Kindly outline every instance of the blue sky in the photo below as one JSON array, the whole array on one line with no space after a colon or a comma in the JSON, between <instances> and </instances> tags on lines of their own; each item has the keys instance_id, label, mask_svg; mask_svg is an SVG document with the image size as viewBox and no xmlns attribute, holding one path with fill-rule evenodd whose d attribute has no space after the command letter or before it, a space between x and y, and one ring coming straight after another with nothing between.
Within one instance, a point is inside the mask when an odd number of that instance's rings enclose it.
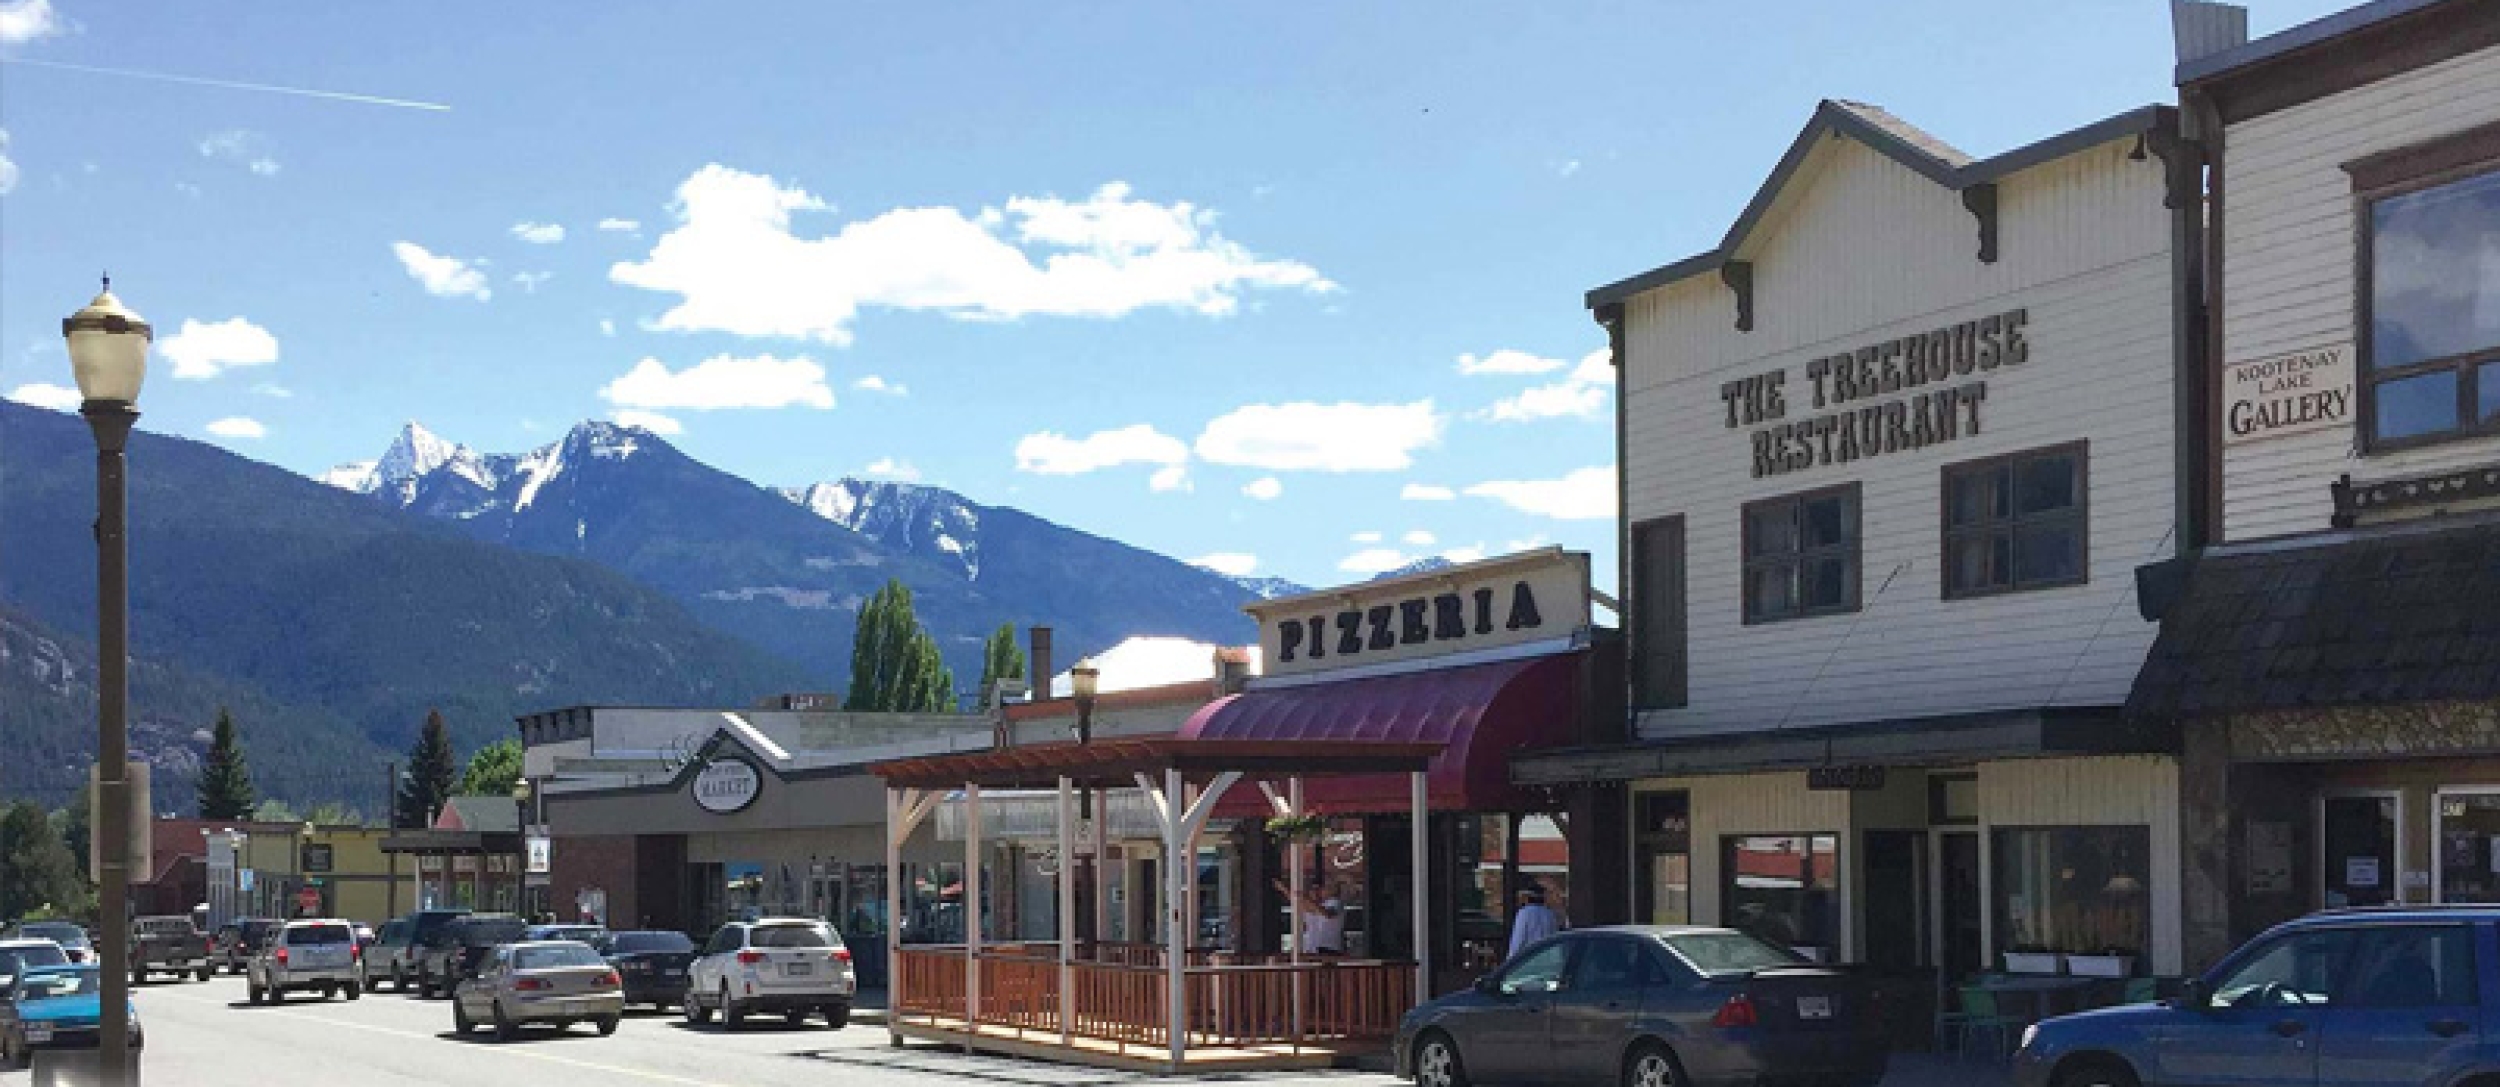
<instances>
[{"instance_id":1,"label":"blue sky","mask_svg":"<svg viewBox=\"0 0 2500 1087\"><path fill-rule=\"evenodd\" d=\"M549 8L503 3L201 5L0 0L0 390L31 401L68 382L56 321L88 299L100 268L160 331L143 424L307 473L378 455L404 419L486 452L521 452L592 416L644 422L696 457L761 483L790 485L854 474L914 478L1168 553L1325 586L1424 554L1473 555L1556 541L1612 561L1611 407L1583 290L1711 246L1822 96L1871 100L1972 153L1987 154L2171 96L2164 3L1715 3L1031 4L650 3ZM427 109L68 70L104 67L439 104ZM2334 11L2336 0L2256 0L2259 35Z\"/></svg>"}]
</instances>

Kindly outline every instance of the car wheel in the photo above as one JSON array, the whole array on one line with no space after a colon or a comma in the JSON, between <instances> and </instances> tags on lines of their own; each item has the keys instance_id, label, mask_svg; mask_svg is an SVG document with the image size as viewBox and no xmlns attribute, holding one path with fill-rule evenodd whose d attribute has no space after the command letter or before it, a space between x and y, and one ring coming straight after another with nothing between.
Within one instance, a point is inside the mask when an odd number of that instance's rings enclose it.
<instances>
[{"instance_id":1,"label":"car wheel","mask_svg":"<svg viewBox=\"0 0 2500 1087\"><path fill-rule=\"evenodd\" d=\"M1468 1087L1469 1082L1454 1041L1445 1033L1433 1031L1426 1034L1417 1043L1414 1060L1415 1080L1419 1087Z\"/></svg>"},{"instance_id":2,"label":"car wheel","mask_svg":"<svg viewBox=\"0 0 2500 1087\"><path fill-rule=\"evenodd\" d=\"M267 990L255 982L247 982L247 998L249 1003L255 1005L261 1005L267 1002Z\"/></svg>"},{"instance_id":3,"label":"car wheel","mask_svg":"<svg viewBox=\"0 0 2500 1087\"><path fill-rule=\"evenodd\" d=\"M1635 1048L1626 1059L1623 1074L1623 1087L1679 1087L1683 1082L1670 1052L1663 1046L1653 1043L1647 1043Z\"/></svg>"},{"instance_id":4,"label":"car wheel","mask_svg":"<svg viewBox=\"0 0 2500 1087\"><path fill-rule=\"evenodd\" d=\"M6 1035L0 1035L0 1071L15 1070L18 1066L18 1058L12 1043Z\"/></svg>"},{"instance_id":5,"label":"car wheel","mask_svg":"<svg viewBox=\"0 0 2500 1087\"><path fill-rule=\"evenodd\" d=\"M745 1017L744 1011L736 1005L732 998L729 986L724 981L720 993L720 1012L724 1027L730 1029L735 1029L741 1026Z\"/></svg>"},{"instance_id":6,"label":"car wheel","mask_svg":"<svg viewBox=\"0 0 2500 1087\"><path fill-rule=\"evenodd\" d=\"M2054 1081L2055 1087L2138 1087L2139 1079L2123 1066L2105 1061L2093 1061L2060 1072Z\"/></svg>"},{"instance_id":7,"label":"car wheel","mask_svg":"<svg viewBox=\"0 0 2500 1087\"><path fill-rule=\"evenodd\" d=\"M463 1036L473 1033L476 1026L475 1022L469 1018L464 1006L455 999L453 1013L453 1022L456 1033Z\"/></svg>"},{"instance_id":8,"label":"car wheel","mask_svg":"<svg viewBox=\"0 0 2500 1087\"><path fill-rule=\"evenodd\" d=\"M849 1005L832 1005L823 1010L830 1029L840 1029L846 1026L852 1013Z\"/></svg>"},{"instance_id":9,"label":"car wheel","mask_svg":"<svg viewBox=\"0 0 2500 1087\"><path fill-rule=\"evenodd\" d=\"M391 970L388 978L392 991L404 995L408 989L404 974L398 966L394 965Z\"/></svg>"},{"instance_id":10,"label":"car wheel","mask_svg":"<svg viewBox=\"0 0 2500 1087\"><path fill-rule=\"evenodd\" d=\"M804 1026L808 1017L808 1012L804 1009L791 1009L784 1012L784 1021L787 1026L795 1028Z\"/></svg>"},{"instance_id":11,"label":"car wheel","mask_svg":"<svg viewBox=\"0 0 2500 1087\"><path fill-rule=\"evenodd\" d=\"M363 987L360 983L350 981L342 988L345 999L352 1002L360 999Z\"/></svg>"},{"instance_id":12,"label":"car wheel","mask_svg":"<svg viewBox=\"0 0 2500 1087\"><path fill-rule=\"evenodd\" d=\"M319 989L320 998L326 1001L333 999L339 994L336 985L324 984Z\"/></svg>"},{"instance_id":13,"label":"car wheel","mask_svg":"<svg viewBox=\"0 0 2500 1087\"><path fill-rule=\"evenodd\" d=\"M511 1041L517 1034L517 1025L508 1017L499 1001L492 1006L492 1018L494 1034L498 1041Z\"/></svg>"},{"instance_id":14,"label":"car wheel","mask_svg":"<svg viewBox=\"0 0 2500 1087\"><path fill-rule=\"evenodd\" d=\"M619 1027L621 1020L621 1016L606 1016L595 1019L594 1024L600 1036L609 1036L614 1034Z\"/></svg>"},{"instance_id":15,"label":"car wheel","mask_svg":"<svg viewBox=\"0 0 2500 1087\"><path fill-rule=\"evenodd\" d=\"M683 1006L685 1019L689 1024L700 1025L708 1023L712 1016L711 1010L703 1004L696 994L689 992L684 999Z\"/></svg>"},{"instance_id":16,"label":"car wheel","mask_svg":"<svg viewBox=\"0 0 2500 1087\"><path fill-rule=\"evenodd\" d=\"M195 975L196 980L203 983L211 980L213 976L213 968L208 965L204 964L197 968Z\"/></svg>"}]
</instances>

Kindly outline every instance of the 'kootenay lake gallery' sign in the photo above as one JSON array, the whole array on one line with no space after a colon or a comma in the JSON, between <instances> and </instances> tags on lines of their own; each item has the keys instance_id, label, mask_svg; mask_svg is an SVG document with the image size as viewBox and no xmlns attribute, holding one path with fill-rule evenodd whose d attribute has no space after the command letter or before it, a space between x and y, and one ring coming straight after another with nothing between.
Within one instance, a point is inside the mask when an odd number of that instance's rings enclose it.
<instances>
[{"instance_id":1,"label":"'kootenay lake gallery' sign","mask_svg":"<svg viewBox=\"0 0 2500 1087\"><path fill-rule=\"evenodd\" d=\"M2323 429L2351 427L2354 417L2356 369L2352 344L2343 343L2226 365L2223 377L2223 425L2227 445Z\"/></svg>"}]
</instances>

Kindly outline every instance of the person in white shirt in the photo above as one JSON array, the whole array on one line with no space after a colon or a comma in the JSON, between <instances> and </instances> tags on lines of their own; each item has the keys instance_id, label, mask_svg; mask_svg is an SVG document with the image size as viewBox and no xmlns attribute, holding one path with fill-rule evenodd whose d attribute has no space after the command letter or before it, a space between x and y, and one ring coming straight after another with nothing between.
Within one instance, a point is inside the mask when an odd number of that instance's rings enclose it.
<instances>
[{"instance_id":1,"label":"person in white shirt","mask_svg":"<svg viewBox=\"0 0 2500 1087\"><path fill-rule=\"evenodd\" d=\"M1560 918L1544 904L1545 895L1541 885L1532 882L1520 892L1520 906L1515 912L1507 957L1515 958L1525 949L1558 932L1560 928Z\"/></svg>"},{"instance_id":2,"label":"person in white shirt","mask_svg":"<svg viewBox=\"0 0 2500 1087\"><path fill-rule=\"evenodd\" d=\"M1316 889L1306 889L1295 908L1301 915L1302 952L1306 954L1337 955L1344 953L1344 920L1341 900L1333 896L1323 898ZM1290 889L1279 879L1275 884L1279 891L1290 895Z\"/></svg>"}]
</instances>

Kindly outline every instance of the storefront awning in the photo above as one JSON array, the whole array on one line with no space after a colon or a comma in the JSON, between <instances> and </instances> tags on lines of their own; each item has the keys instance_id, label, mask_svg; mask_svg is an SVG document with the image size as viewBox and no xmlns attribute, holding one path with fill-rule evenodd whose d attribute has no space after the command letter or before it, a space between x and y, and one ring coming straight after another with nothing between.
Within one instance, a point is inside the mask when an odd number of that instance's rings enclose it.
<instances>
[{"instance_id":1,"label":"storefront awning","mask_svg":"<svg viewBox=\"0 0 2500 1087\"><path fill-rule=\"evenodd\" d=\"M1396 741L1442 744L1428 769L1429 804L1436 810L1537 811L1552 805L1510 783L1508 759L1513 750L1547 744L1574 733L1581 706L1580 670L1584 654L1573 652L1525 659L1246 692L1214 701L1194 714L1180 732L1183 739L1287 742L1312 748L1333 743ZM1402 777L1385 775L1310 781L1305 801L1331 814L1406 811L1409 785Z\"/></svg>"}]
</instances>

